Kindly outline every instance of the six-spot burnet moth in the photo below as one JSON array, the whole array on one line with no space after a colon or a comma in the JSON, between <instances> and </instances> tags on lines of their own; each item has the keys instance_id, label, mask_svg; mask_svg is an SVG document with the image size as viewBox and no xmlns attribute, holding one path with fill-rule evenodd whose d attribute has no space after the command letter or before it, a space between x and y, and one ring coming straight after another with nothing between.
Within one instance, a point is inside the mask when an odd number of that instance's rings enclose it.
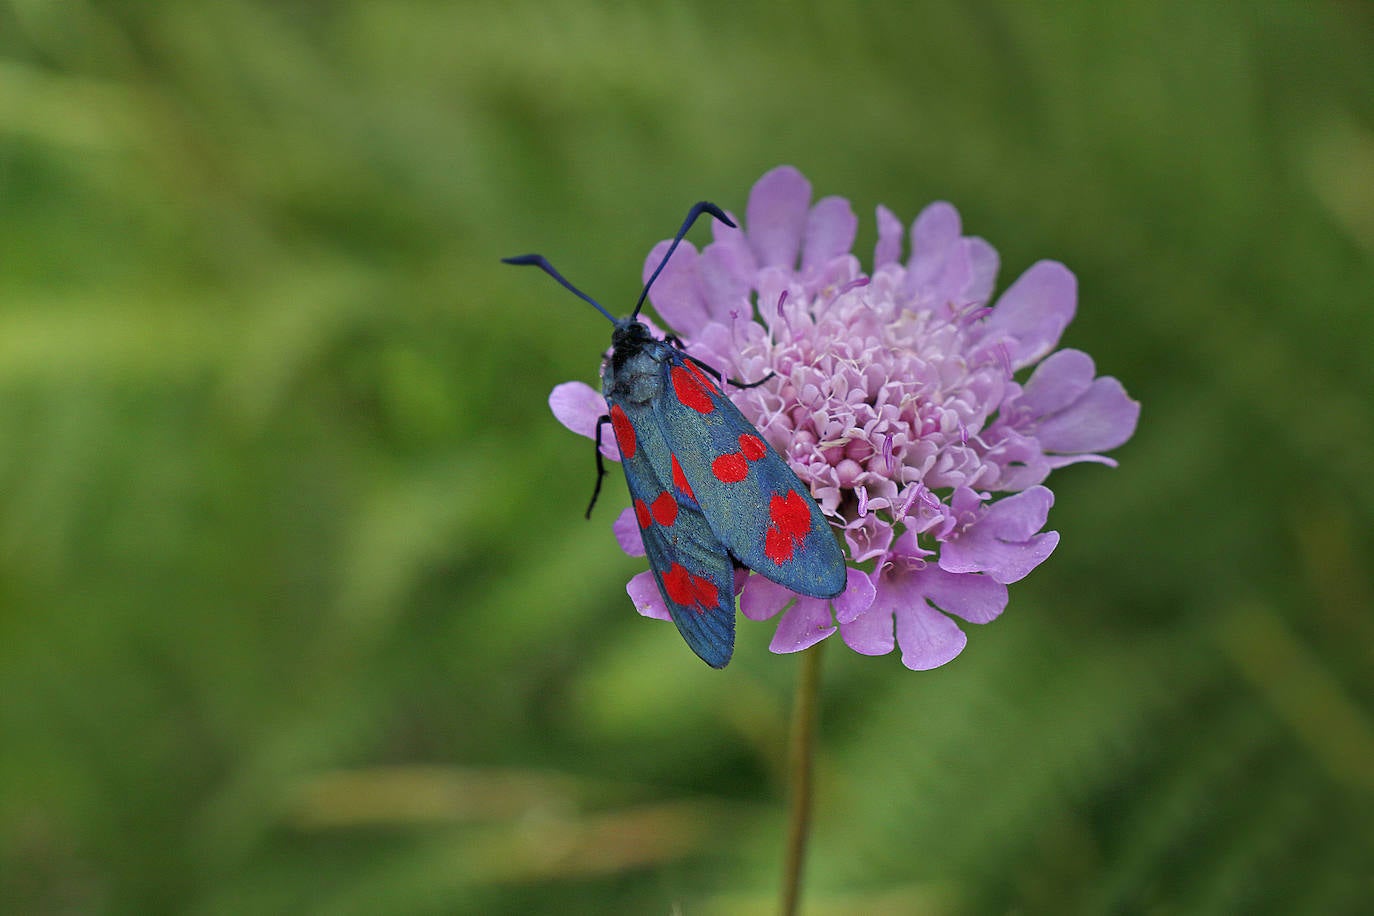
<instances>
[{"instance_id":1,"label":"six-spot burnet moth","mask_svg":"<svg viewBox=\"0 0 1374 916\"><path fill-rule=\"evenodd\" d=\"M604 425L611 424L652 574L672 618L691 649L711 667L722 668L730 661L734 642L736 565L748 568L799 594L820 598L834 597L845 589L846 571L842 550L806 486L721 390L722 374L684 352L675 337L659 341L638 318L652 284L697 218L705 213L733 228L735 224L716 205L703 201L693 206L627 318L618 319L559 274L542 255L531 254L503 259L505 263L538 267L613 322L611 353L602 370L602 390L609 410L598 422L596 434L597 481L592 500L593 506L605 472L599 445Z\"/></svg>"}]
</instances>

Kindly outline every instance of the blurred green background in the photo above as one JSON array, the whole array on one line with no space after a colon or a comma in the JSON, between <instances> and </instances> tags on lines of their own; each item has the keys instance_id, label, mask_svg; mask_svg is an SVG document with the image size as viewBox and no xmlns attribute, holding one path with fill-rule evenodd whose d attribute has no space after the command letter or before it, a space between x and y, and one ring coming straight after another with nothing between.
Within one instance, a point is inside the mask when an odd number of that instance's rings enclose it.
<instances>
[{"instance_id":1,"label":"blurred green background","mask_svg":"<svg viewBox=\"0 0 1374 916\"><path fill-rule=\"evenodd\" d=\"M607 323L545 278L500 266L499 256L538 249L616 312L634 300L644 253L702 196L741 213L753 180L783 162L856 205L867 262L877 202L909 221L929 201L948 198L1002 254L1001 289L1039 257L1064 260L1080 277L1080 314L1066 335L1145 405L1118 470L1080 464L1052 477L1061 546L949 667L921 674L831 645L826 656L819 797L806 900L809 913L1331 913L1374 908L1374 579L1369 562L1374 501L1374 7L1360 3L1141 3L1045 10L1019 2L830 4L630 3L116 2L3 0L0 25L0 913L770 913L780 870L788 706L798 659L766 652L773 627L741 621L740 649L724 673L702 666L668 625L640 620L622 588L643 563L620 554L608 529L624 496L616 481L591 524L581 514L592 481L590 447L551 419L544 399L558 381L595 379Z\"/></svg>"}]
</instances>

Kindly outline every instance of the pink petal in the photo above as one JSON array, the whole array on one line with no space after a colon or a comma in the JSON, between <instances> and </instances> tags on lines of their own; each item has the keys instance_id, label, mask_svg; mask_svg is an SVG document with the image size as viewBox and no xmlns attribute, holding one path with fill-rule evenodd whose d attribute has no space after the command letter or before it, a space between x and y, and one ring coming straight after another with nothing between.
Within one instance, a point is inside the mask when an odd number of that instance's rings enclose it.
<instances>
[{"instance_id":1,"label":"pink petal","mask_svg":"<svg viewBox=\"0 0 1374 916\"><path fill-rule=\"evenodd\" d=\"M649 299L657 313L680 335L689 336L695 333L709 320L708 309L699 284L697 273L698 254L694 246L685 240L680 243L656 280L649 294ZM664 240L655 245L645 260L641 281L647 282L657 268L671 242Z\"/></svg>"},{"instance_id":2,"label":"pink petal","mask_svg":"<svg viewBox=\"0 0 1374 916\"><path fill-rule=\"evenodd\" d=\"M822 199L812 208L807 218L802 265L803 269L819 269L833 259L850 252L857 230L857 219L848 200L841 197L831 196Z\"/></svg>"},{"instance_id":3,"label":"pink petal","mask_svg":"<svg viewBox=\"0 0 1374 916\"><path fill-rule=\"evenodd\" d=\"M783 292L788 292L789 302L784 304L783 313L800 310L801 306L798 301L800 289L793 289L794 273L779 267L764 267L756 274L758 314L763 323L775 334L786 332L787 320L778 314L778 304Z\"/></svg>"},{"instance_id":4,"label":"pink petal","mask_svg":"<svg viewBox=\"0 0 1374 916\"><path fill-rule=\"evenodd\" d=\"M1090 357L1081 351L1066 349L1049 354L1036 368L1020 396L1012 404L1013 411L1023 408L1030 410L1030 430L1045 451L1066 455L1077 455L1109 450L1122 444L1134 434L1141 406L1129 397L1118 380L1110 377L1094 378L1095 367ZM1082 459L1058 460L1056 467L1077 460L1096 460L1113 463L1096 455ZM1017 420L1015 424L1025 429L1027 423Z\"/></svg>"},{"instance_id":5,"label":"pink petal","mask_svg":"<svg viewBox=\"0 0 1374 916\"><path fill-rule=\"evenodd\" d=\"M626 590L639 613L646 617L663 620L671 620L671 616L664 604L655 579L649 570L633 576L627 584Z\"/></svg>"},{"instance_id":6,"label":"pink petal","mask_svg":"<svg viewBox=\"0 0 1374 916\"><path fill-rule=\"evenodd\" d=\"M713 242L706 249L716 248L724 252L724 260L736 266L746 283L758 268L747 234L738 227L733 228L717 220L711 220ZM740 219L733 213L727 210L727 214L738 226Z\"/></svg>"},{"instance_id":7,"label":"pink petal","mask_svg":"<svg viewBox=\"0 0 1374 916\"><path fill-rule=\"evenodd\" d=\"M970 268L969 284L965 292L968 303L987 303L991 298L1000 264L999 255L991 245L981 238L972 237L965 240L965 248Z\"/></svg>"},{"instance_id":8,"label":"pink petal","mask_svg":"<svg viewBox=\"0 0 1374 916\"><path fill-rule=\"evenodd\" d=\"M980 518L941 548L939 568L952 573L984 572L1000 583L1006 584L1020 580L1047 558L1058 544L1058 532L1036 533L1043 527L1054 498L1051 491L1042 486L1036 486L992 504L986 508Z\"/></svg>"},{"instance_id":9,"label":"pink petal","mask_svg":"<svg viewBox=\"0 0 1374 916\"><path fill-rule=\"evenodd\" d=\"M938 277L945 269L952 249L961 237L961 220L957 209L947 202L935 202L924 208L913 223L911 233L912 252L908 264L908 285L914 289L935 285Z\"/></svg>"},{"instance_id":10,"label":"pink petal","mask_svg":"<svg viewBox=\"0 0 1374 916\"><path fill-rule=\"evenodd\" d=\"M1077 284L1075 276L1062 264L1052 261L1040 261L1033 265L1002 294L983 326L985 330L984 339L1003 343L1007 346L1012 367L1020 368L1035 362L1053 349L1076 311Z\"/></svg>"},{"instance_id":11,"label":"pink petal","mask_svg":"<svg viewBox=\"0 0 1374 916\"><path fill-rule=\"evenodd\" d=\"M971 291L974 285L974 265L972 259L974 251L966 239L961 239L952 249L944 269L935 286L940 301L951 305L958 309L966 309L976 301Z\"/></svg>"},{"instance_id":12,"label":"pink petal","mask_svg":"<svg viewBox=\"0 0 1374 916\"><path fill-rule=\"evenodd\" d=\"M926 599L937 608L947 613L955 615L971 623L984 624L998 617L1006 607L1008 600L1008 589L1005 585L985 575L950 573L938 567L930 566L917 573Z\"/></svg>"},{"instance_id":13,"label":"pink petal","mask_svg":"<svg viewBox=\"0 0 1374 916\"><path fill-rule=\"evenodd\" d=\"M891 545L893 538L893 528L891 523L882 520L873 512L865 517L846 524L843 534L851 556L855 562L863 562L885 554Z\"/></svg>"},{"instance_id":14,"label":"pink petal","mask_svg":"<svg viewBox=\"0 0 1374 916\"><path fill-rule=\"evenodd\" d=\"M869 575L858 569L848 568L846 576L846 590L833 600L836 619L842 624L853 620L868 610L876 599L876 590Z\"/></svg>"},{"instance_id":15,"label":"pink petal","mask_svg":"<svg viewBox=\"0 0 1374 916\"><path fill-rule=\"evenodd\" d=\"M743 260L740 249L714 242L702 251L697 262L700 287L709 319L720 324L729 325L734 316L745 318L752 316L752 307L749 298L753 275L753 258L746 247L742 252L749 260Z\"/></svg>"},{"instance_id":16,"label":"pink petal","mask_svg":"<svg viewBox=\"0 0 1374 916\"><path fill-rule=\"evenodd\" d=\"M1048 512L1054 502L1053 492L1045 487L1035 487L992 504L979 524L986 526L998 538L1008 541L1023 540L1033 536L1042 529L1047 519Z\"/></svg>"},{"instance_id":17,"label":"pink petal","mask_svg":"<svg viewBox=\"0 0 1374 916\"><path fill-rule=\"evenodd\" d=\"M950 501L951 510L962 524L973 521L983 510L983 503L986 497L967 487L959 487L951 494Z\"/></svg>"},{"instance_id":18,"label":"pink petal","mask_svg":"<svg viewBox=\"0 0 1374 916\"><path fill-rule=\"evenodd\" d=\"M552 391L549 398L549 406L556 419L570 430L580 435L594 439L599 418L607 414L607 405L602 395L584 382L567 382L557 385ZM620 461L620 455L613 435L607 429L602 436L601 453L610 460Z\"/></svg>"},{"instance_id":19,"label":"pink petal","mask_svg":"<svg viewBox=\"0 0 1374 916\"><path fill-rule=\"evenodd\" d=\"M913 225L913 251L904 289L918 308L950 307L962 310L973 304L982 304L990 298L998 264L996 252L982 239L963 237L960 217L956 209L948 203L938 202L927 207Z\"/></svg>"},{"instance_id":20,"label":"pink petal","mask_svg":"<svg viewBox=\"0 0 1374 916\"><path fill-rule=\"evenodd\" d=\"M1000 473L994 488L1001 491L1019 492L1044 481L1053 466L1043 453L1040 443L1033 435L1024 435L1015 429L999 427L1000 441L984 455L984 461L997 465Z\"/></svg>"},{"instance_id":21,"label":"pink petal","mask_svg":"<svg viewBox=\"0 0 1374 916\"><path fill-rule=\"evenodd\" d=\"M918 534L909 527L902 534L898 535L890 550L892 554L905 560L923 561L935 553L921 546ZM975 506L977 505L977 498L974 494ZM953 497L957 499L958 493Z\"/></svg>"},{"instance_id":22,"label":"pink petal","mask_svg":"<svg viewBox=\"0 0 1374 916\"><path fill-rule=\"evenodd\" d=\"M912 670L929 670L948 663L962 651L967 642L967 637L952 619L932 608L922 600L895 612L896 639L901 648L902 664Z\"/></svg>"},{"instance_id":23,"label":"pink petal","mask_svg":"<svg viewBox=\"0 0 1374 916\"><path fill-rule=\"evenodd\" d=\"M1091 386L1095 373L1094 363L1086 353L1073 349L1063 349L1050 354L1035 369L1015 404L1028 407L1034 417L1043 417L1069 406Z\"/></svg>"},{"instance_id":24,"label":"pink petal","mask_svg":"<svg viewBox=\"0 0 1374 916\"><path fill-rule=\"evenodd\" d=\"M1065 454L1093 453L1110 450L1124 443L1134 434L1140 413L1140 403L1129 398L1119 380L1111 377L1101 377L1094 380L1090 388L1069 407L1040 421L1035 433L1045 451Z\"/></svg>"},{"instance_id":25,"label":"pink petal","mask_svg":"<svg viewBox=\"0 0 1374 916\"><path fill-rule=\"evenodd\" d=\"M613 533L621 549L631 557L642 557L646 555L641 531L633 507L627 507L619 515L613 524Z\"/></svg>"},{"instance_id":26,"label":"pink petal","mask_svg":"<svg viewBox=\"0 0 1374 916\"><path fill-rule=\"evenodd\" d=\"M749 576L739 597L739 609L747 618L757 621L767 620L778 614L794 599L798 597L794 592L759 575Z\"/></svg>"},{"instance_id":27,"label":"pink petal","mask_svg":"<svg viewBox=\"0 0 1374 916\"><path fill-rule=\"evenodd\" d=\"M785 613L779 623L769 647L771 652L782 654L804 650L826 638L836 630L830 611L828 600L803 597L799 597L795 604Z\"/></svg>"},{"instance_id":28,"label":"pink petal","mask_svg":"<svg viewBox=\"0 0 1374 916\"><path fill-rule=\"evenodd\" d=\"M932 600L949 605L952 610L967 612L970 619L992 619L1006 603L1005 587L998 592L981 584L966 585L956 579L985 577L954 577L932 567L881 576L873 605L851 621L841 623L841 637L852 650L867 655L888 654L900 643L903 665L914 670L927 670L945 664L959 654L968 640L957 624L931 605Z\"/></svg>"},{"instance_id":29,"label":"pink petal","mask_svg":"<svg viewBox=\"0 0 1374 916\"><path fill-rule=\"evenodd\" d=\"M893 580L884 577L875 591L875 600L869 609L848 622L841 622L841 636L846 645L858 653L872 656L888 654L895 648L894 623L894 604L909 600L905 589ZM892 601L894 591L898 602Z\"/></svg>"},{"instance_id":30,"label":"pink petal","mask_svg":"<svg viewBox=\"0 0 1374 916\"><path fill-rule=\"evenodd\" d=\"M878 240L875 246L874 257L874 269L899 261L901 256L904 228L900 220L885 206L879 205L876 209L876 216L878 227Z\"/></svg>"},{"instance_id":31,"label":"pink petal","mask_svg":"<svg viewBox=\"0 0 1374 916\"><path fill-rule=\"evenodd\" d=\"M791 166L780 166L763 175L752 188L746 211L746 226L748 239L760 267L776 266L791 269L795 269L805 227L811 195L811 185L798 170Z\"/></svg>"}]
</instances>

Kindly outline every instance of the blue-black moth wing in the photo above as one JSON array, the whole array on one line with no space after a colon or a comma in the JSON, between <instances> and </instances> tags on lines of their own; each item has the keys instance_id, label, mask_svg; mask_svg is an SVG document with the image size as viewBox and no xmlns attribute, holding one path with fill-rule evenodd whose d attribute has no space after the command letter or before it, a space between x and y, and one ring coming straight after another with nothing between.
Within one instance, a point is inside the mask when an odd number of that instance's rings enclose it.
<instances>
[{"instance_id":1,"label":"blue-black moth wing","mask_svg":"<svg viewBox=\"0 0 1374 916\"><path fill-rule=\"evenodd\" d=\"M804 484L705 372L678 352L666 347L668 357L662 363L664 395L653 402L668 444L715 535L741 563L794 592L815 597L832 597L844 591L846 580L845 560L832 530Z\"/></svg>"},{"instance_id":2,"label":"blue-black moth wing","mask_svg":"<svg viewBox=\"0 0 1374 916\"><path fill-rule=\"evenodd\" d=\"M653 576L673 620L689 647L711 667L723 668L733 653L735 622L734 569L728 553L689 492L673 485L673 461L653 410L646 404L611 401L610 411L628 487Z\"/></svg>"}]
</instances>

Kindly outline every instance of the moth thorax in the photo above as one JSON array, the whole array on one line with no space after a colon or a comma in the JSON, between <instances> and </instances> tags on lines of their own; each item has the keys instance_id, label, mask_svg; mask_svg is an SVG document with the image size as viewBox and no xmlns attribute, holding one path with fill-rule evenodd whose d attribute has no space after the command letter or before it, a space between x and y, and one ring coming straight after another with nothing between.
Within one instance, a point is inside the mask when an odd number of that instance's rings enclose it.
<instances>
[{"instance_id":1,"label":"moth thorax","mask_svg":"<svg viewBox=\"0 0 1374 916\"><path fill-rule=\"evenodd\" d=\"M603 393L608 399L640 404L649 402L660 396L663 390L662 377L662 368L651 349L636 345L632 350L615 349L611 360L603 372Z\"/></svg>"}]
</instances>

